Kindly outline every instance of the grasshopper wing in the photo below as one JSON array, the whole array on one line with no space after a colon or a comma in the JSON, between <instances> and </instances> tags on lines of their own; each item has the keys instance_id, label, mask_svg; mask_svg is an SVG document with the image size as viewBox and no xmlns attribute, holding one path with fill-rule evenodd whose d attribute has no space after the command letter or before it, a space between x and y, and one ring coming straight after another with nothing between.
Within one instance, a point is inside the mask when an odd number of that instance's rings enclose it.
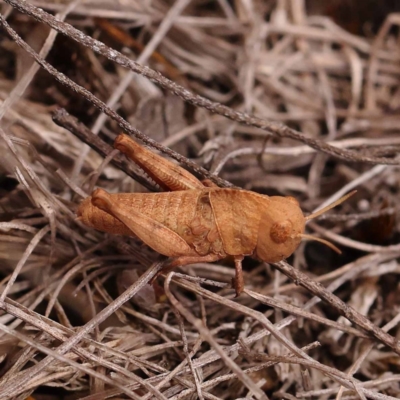
<instances>
[{"instance_id":1,"label":"grasshopper wing","mask_svg":"<svg viewBox=\"0 0 400 400\"><path fill-rule=\"evenodd\" d=\"M251 255L256 247L259 231L259 226L262 212L269 203L269 197L260 195L253 192L233 189L219 189L210 191L210 200L219 233L222 239L224 249L227 254L232 256L245 255Z\"/></svg>"}]
</instances>

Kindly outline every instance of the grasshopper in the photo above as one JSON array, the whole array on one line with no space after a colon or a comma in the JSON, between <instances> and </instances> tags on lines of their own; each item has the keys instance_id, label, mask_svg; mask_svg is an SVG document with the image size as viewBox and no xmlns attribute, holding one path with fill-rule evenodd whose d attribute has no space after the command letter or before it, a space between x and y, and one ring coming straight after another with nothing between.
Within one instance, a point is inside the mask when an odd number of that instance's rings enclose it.
<instances>
[{"instance_id":1,"label":"grasshopper","mask_svg":"<svg viewBox=\"0 0 400 400\"><path fill-rule=\"evenodd\" d=\"M309 236L304 233L306 221L316 217L346 200L353 192L315 213L305 217L296 199L292 197L268 196L245 190L220 188L208 180L202 182L186 170L140 145L125 134L121 134L115 139L114 146L137 164L156 182L168 192L154 193L124 193L110 194L102 189L97 189L80 204L77 213L80 221L90 227L109 233L137 237L157 252L173 259L164 269L169 270L176 267L201 262L214 262L229 257L234 259L235 273L234 285L237 297L244 290L244 282L242 268L242 261L246 255L268 263L275 263L289 257L297 248L303 238L311 238L322 242L339 252L337 248L325 240Z\"/></svg>"}]
</instances>

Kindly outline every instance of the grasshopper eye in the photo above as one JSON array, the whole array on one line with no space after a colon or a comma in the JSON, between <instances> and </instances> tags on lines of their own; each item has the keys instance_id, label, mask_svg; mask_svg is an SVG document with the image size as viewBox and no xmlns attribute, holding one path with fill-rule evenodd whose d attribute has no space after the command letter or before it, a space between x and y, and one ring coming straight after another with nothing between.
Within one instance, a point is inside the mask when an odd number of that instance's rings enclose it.
<instances>
[{"instance_id":1,"label":"grasshopper eye","mask_svg":"<svg viewBox=\"0 0 400 400\"><path fill-rule=\"evenodd\" d=\"M278 244L280 244L284 243L291 237L292 231L292 225L291 221L287 220L281 222L277 222L273 224L270 230L270 236L273 241Z\"/></svg>"}]
</instances>

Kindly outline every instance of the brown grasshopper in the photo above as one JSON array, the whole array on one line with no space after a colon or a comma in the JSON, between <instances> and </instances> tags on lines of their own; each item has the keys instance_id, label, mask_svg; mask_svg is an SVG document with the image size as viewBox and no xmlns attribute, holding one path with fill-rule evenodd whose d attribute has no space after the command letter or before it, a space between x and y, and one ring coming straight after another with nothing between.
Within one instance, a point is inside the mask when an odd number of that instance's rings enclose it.
<instances>
[{"instance_id":1,"label":"brown grasshopper","mask_svg":"<svg viewBox=\"0 0 400 400\"><path fill-rule=\"evenodd\" d=\"M110 194L102 189L97 189L81 203L77 212L79 219L88 226L104 232L138 237L146 244L159 253L173 259L166 267L167 270L180 266L200 262L212 262L229 257L233 258L235 265L235 287L237 296L244 290L242 263L244 256L250 256L265 262L274 263L287 258L296 250L303 238L321 241L340 253L337 248L325 240L312 237L304 233L306 221L316 217L344 201L355 192L349 194L314 214L304 217L297 200L293 197L267 196L244 190L219 188L209 181L201 182L186 170L143 147L122 133L116 138L114 146L137 164L156 182L164 189L170 191L159 193L126 193Z\"/></svg>"}]
</instances>

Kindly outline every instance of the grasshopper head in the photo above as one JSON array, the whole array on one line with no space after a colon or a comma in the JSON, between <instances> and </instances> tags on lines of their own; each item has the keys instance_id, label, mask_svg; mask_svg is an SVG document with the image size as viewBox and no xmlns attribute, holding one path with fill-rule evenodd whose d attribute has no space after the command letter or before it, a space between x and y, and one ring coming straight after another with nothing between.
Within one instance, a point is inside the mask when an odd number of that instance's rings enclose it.
<instances>
[{"instance_id":1,"label":"grasshopper head","mask_svg":"<svg viewBox=\"0 0 400 400\"><path fill-rule=\"evenodd\" d=\"M267 210L261 218L259 230L257 246L255 252L255 256L260 260L271 263L277 262L289 257L295 251L299 245L303 236L305 227L305 219L297 201L292 197L288 197L272 196L270 200Z\"/></svg>"},{"instance_id":2,"label":"grasshopper head","mask_svg":"<svg viewBox=\"0 0 400 400\"><path fill-rule=\"evenodd\" d=\"M304 216L296 199L292 197L284 197L276 196L270 197L270 202L264 214L261 218L257 244L254 255L259 259L266 262L273 263L277 262L289 257L298 247L302 239L318 241L326 245L339 254L342 252L334 245L326 240L309 235L304 233L306 221L311 220L342 203L355 194L354 190L323 208L305 217Z\"/></svg>"}]
</instances>

